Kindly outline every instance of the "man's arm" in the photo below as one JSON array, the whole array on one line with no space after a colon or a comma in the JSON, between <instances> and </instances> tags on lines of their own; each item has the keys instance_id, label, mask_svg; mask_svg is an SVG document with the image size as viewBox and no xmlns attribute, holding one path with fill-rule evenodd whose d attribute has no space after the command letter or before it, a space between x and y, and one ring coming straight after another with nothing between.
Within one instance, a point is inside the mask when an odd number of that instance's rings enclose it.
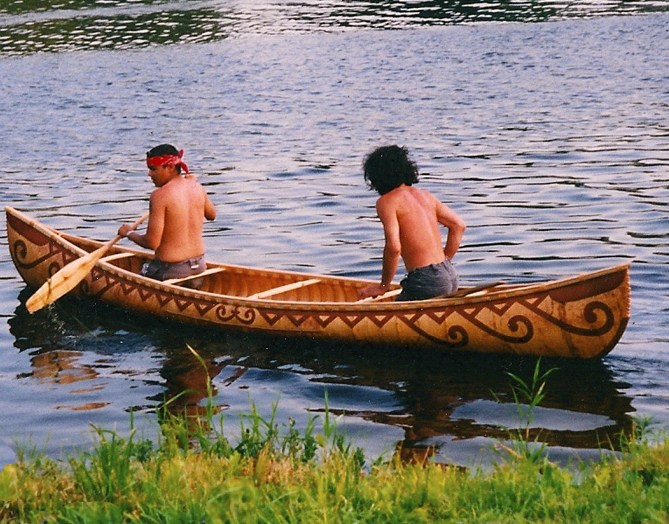
<instances>
[{"instance_id":1,"label":"man's arm","mask_svg":"<svg viewBox=\"0 0 669 524\"><path fill-rule=\"evenodd\" d=\"M162 204L159 197L156 196L156 192L151 194L149 206L150 211L146 233L140 234L133 231L128 225L124 225L119 228L118 234L127 238L141 247L152 250L156 250L160 244L163 232L165 219L165 208Z\"/></svg>"},{"instance_id":2,"label":"man's arm","mask_svg":"<svg viewBox=\"0 0 669 524\"><path fill-rule=\"evenodd\" d=\"M216 210L214 205L210 199L203 187L203 189L205 196L205 202L204 215L207 220L211 221L216 218Z\"/></svg>"},{"instance_id":3,"label":"man's arm","mask_svg":"<svg viewBox=\"0 0 669 524\"><path fill-rule=\"evenodd\" d=\"M384 228L385 246L384 244L381 287L387 290L392 282L398 267L401 252L400 229L395 208L381 203L377 206L377 212Z\"/></svg>"},{"instance_id":4,"label":"man's arm","mask_svg":"<svg viewBox=\"0 0 669 524\"><path fill-rule=\"evenodd\" d=\"M437 216L439 223L448 228L447 240L444 249L444 255L450 260L454 257L460 246L466 226L466 224L458 214L440 201L437 206Z\"/></svg>"},{"instance_id":5,"label":"man's arm","mask_svg":"<svg viewBox=\"0 0 669 524\"><path fill-rule=\"evenodd\" d=\"M388 291L397 270L401 253L400 230L395 208L387 204L385 199L380 198L377 202L377 213L383 225L385 241L383 253L382 275L380 284L367 287L360 291L359 296L363 298L380 295Z\"/></svg>"},{"instance_id":6,"label":"man's arm","mask_svg":"<svg viewBox=\"0 0 669 524\"><path fill-rule=\"evenodd\" d=\"M207 193L205 188L197 181L197 177L192 173L185 174L185 178L197 182L204 196L204 216L207 220L211 221L216 218L216 210L214 205L210 199Z\"/></svg>"}]
</instances>

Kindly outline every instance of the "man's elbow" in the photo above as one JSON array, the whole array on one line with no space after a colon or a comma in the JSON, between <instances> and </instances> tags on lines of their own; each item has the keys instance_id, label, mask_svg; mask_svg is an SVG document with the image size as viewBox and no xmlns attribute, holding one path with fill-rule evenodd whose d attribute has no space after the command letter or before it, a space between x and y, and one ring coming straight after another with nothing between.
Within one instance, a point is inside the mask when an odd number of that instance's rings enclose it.
<instances>
[{"instance_id":1,"label":"man's elbow","mask_svg":"<svg viewBox=\"0 0 669 524\"><path fill-rule=\"evenodd\" d=\"M210 201L205 207L204 211L204 215L207 220L211 221L215 220L216 216L216 209Z\"/></svg>"},{"instance_id":2,"label":"man's elbow","mask_svg":"<svg viewBox=\"0 0 669 524\"><path fill-rule=\"evenodd\" d=\"M139 238L137 242L140 246L154 251L158 249L160 243L159 239L155 239L151 237L145 235Z\"/></svg>"},{"instance_id":3,"label":"man's elbow","mask_svg":"<svg viewBox=\"0 0 669 524\"><path fill-rule=\"evenodd\" d=\"M396 243L387 243L384 248L384 254L387 256L400 256L401 252L401 245Z\"/></svg>"},{"instance_id":4,"label":"man's elbow","mask_svg":"<svg viewBox=\"0 0 669 524\"><path fill-rule=\"evenodd\" d=\"M463 221L465 220L460 219L455 225L455 229L457 233L460 237L462 237L467 227L465 222Z\"/></svg>"}]
</instances>

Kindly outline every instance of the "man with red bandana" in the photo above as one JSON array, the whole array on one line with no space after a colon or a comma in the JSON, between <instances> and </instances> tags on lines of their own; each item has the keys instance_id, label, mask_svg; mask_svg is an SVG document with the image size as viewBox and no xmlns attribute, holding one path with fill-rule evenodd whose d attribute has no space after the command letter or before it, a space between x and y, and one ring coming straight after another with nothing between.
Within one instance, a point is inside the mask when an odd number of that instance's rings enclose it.
<instances>
[{"instance_id":1,"label":"man with red bandana","mask_svg":"<svg viewBox=\"0 0 669 524\"><path fill-rule=\"evenodd\" d=\"M183 162L183 152L168 144L163 144L151 149L147 154L148 173L157 189L153 191L150 197L148 225L144 234L140 234L132 230L132 226L125 224L119 228L118 234L129 239L144 248L154 250L156 259L145 265L141 273L146 276L160 280L184 277L201 273L206 267L204 259L205 248L202 233L204 219L215 220L216 210L202 185L189 173L187 165ZM195 279L183 284L197 288L202 283Z\"/></svg>"}]
</instances>

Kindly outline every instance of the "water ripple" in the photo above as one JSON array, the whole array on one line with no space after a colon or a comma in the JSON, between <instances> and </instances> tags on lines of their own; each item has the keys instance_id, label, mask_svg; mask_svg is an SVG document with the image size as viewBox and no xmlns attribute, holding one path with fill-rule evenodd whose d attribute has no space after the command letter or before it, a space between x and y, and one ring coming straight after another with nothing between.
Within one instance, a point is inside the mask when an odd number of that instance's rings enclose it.
<instances>
[{"instance_id":1,"label":"water ripple","mask_svg":"<svg viewBox=\"0 0 669 524\"><path fill-rule=\"evenodd\" d=\"M401 30L419 27L494 22L538 22L563 19L662 12L669 10L669 2L662 0L652 2L615 0L574 2L570 1L484 2L459 1L443 2L435 0L378 2L362 1L310 1L296 2L280 1L259 3L249 0L237 2L232 5L226 1L100 0L47 0L36 9L33 3L19 0L0 7L0 39L1 53L6 55L87 50L115 50L143 48L148 46L215 42L229 38L300 33L335 32L370 29Z\"/></svg>"},{"instance_id":2,"label":"water ripple","mask_svg":"<svg viewBox=\"0 0 669 524\"><path fill-rule=\"evenodd\" d=\"M441 2L452 18L439 18L434 2L236 2L234 12L228 2L62 2L32 12L15 1L0 14L0 128L5 130L0 198L54 227L100 239L113 238L121 221L132 221L147 209L150 186L143 153L158 142L173 142L185 149L187 162L210 192L220 215L204 231L211 260L379 278L384 235L374 209L375 195L364 186L360 161L372 147L395 141L410 147L422 173L421 183L460 213L469 226L455 261L463 283L544 280L632 261L632 320L620 344L603 363L569 365L547 386L554 417L578 409L585 422L583 432L555 431L553 444L578 447L596 446L603 435L592 429L606 419L605 432L615 441L634 413L651 414L668 427L666 373L669 324L669 227L669 128L662 117L669 105L669 45L667 15L600 17L641 4L626 2L572 2L546 24L454 24L455 11L466 21L468 2ZM225 334L212 335L151 325L126 314L64 302L41 315L29 315L21 305L28 293L7 256L0 260L0 305L8 327L0 333L3 354L0 387L1 409L13 422L4 431L34 430L36 440L49 433L57 452L89 426L91 408L106 423L126 423L129 406L151 412L167 395L203 386L204 378L185 345L198 347L219 390L218 403L232 412L247 411L249 396L269 407L281 390L291 417L322 405L325 387L336 385L338 409L356 411L346 420L377 443L437 444L440 457L461 458L496 434L484 412L493 396L509 394L505 369L517 374L531 366L523 359L463 358L439 354L390 354ZM643 3L646 7L664 11L668 3ZM375 30L395 24L406 31ZM8 245L2 226L0 247ZM198 396L183 401L197 407Z\"/></svg>"}]
</instances>

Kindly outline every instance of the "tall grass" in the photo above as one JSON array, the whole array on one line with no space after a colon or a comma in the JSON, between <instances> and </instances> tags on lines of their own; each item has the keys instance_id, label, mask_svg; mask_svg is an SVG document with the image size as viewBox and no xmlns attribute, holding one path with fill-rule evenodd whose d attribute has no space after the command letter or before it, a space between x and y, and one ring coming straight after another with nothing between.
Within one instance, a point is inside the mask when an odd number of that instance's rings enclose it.
<instances>
[{"instance_id":1,"label":"tall grass","mask_svg":"<svg viewBox=\"0 0 669 524\"><path fill-rule=\"evenodd\" d=\"M652 446L648 441L648 421L641 421L635 433L625 437L622 453L605 455L598 464L580 464L578 468L559 468L544 455L511 453L490 470L467 470L435 464L402 464L397 457L388 462L367 464L361 451L350 444L329 414L327 402L323 419L311 418L304 432L297 431L292 421L280 426L275 419L276 408L265 421L252 406L237 442L229 441L223 433L223 417L212 408L198 421L164 413L156 442L139 438L133 428L127 438L95 426L96 446L91 450L56 461L33 449L19 451L14 480L6 484L15 496L0 500L0 521L23 523L261 523L407 523L458 522L467 523L578 522L669 522L669 446L665 438L656 439ZM528 389L520 389L516 402L531 400L525 406L538 405L546 374L536 373ZM516 441L530 434L522 430L512 435Z\"/></svg>"},{"instance_id":2,"label":"tall grass","mask_svg":"<svg viewBox=\"0 0 669 524\"><path fill-rule=\"evenodd\" d=\"M511 380L511 390L518 417L518 428L506 428L509 435L509 443L497 442L495 446L496 450L505 452L511 457L537 462L545 458L546 445L540 442L541 432L537 432L533 439L531 435L531 427L535 417L535 409L541 402L545 396L545 390L548 376L558 368L551 368L541 373L541 358L537 358L531 381L526 381L519 376L511 373L507 373ZM495 395L496 400L500 402L499 398Z\"/></svg>"}]
</instances>

